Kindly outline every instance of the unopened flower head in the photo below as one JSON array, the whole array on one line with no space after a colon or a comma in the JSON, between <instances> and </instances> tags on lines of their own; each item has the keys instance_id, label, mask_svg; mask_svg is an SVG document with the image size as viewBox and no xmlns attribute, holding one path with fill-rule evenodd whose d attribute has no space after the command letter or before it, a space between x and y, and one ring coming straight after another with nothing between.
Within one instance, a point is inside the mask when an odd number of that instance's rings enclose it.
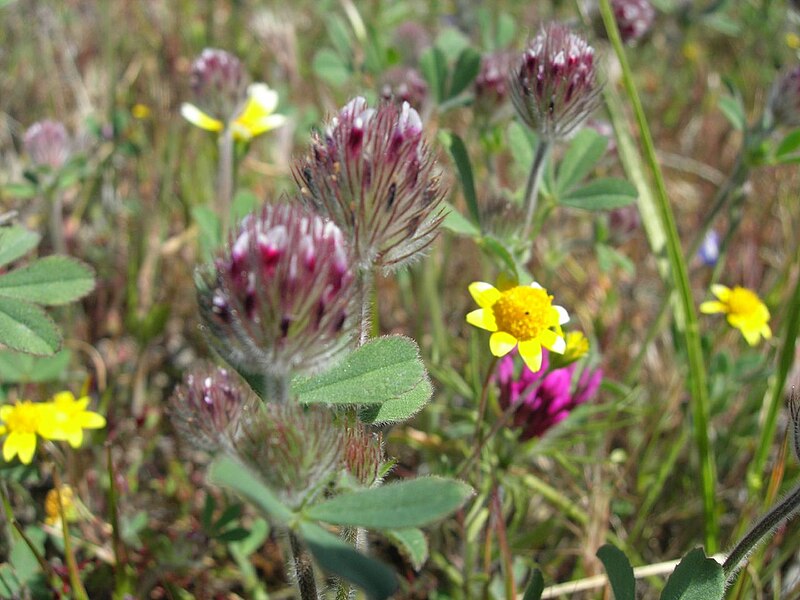
<instances>
[{"instance_id":1,"label":"unopened flower head","mask_svg":"<svg viewBox=\"0 0 800 600\"><path fill-rule=\"evenodd\" d=\"M723 285L713 284L711 290L718 300L703 302L700 306L700 312L707 314L721 313L727 315L727 320L730 325L740 330L749 345L754 346L763 338L768 339L773 335L769 325L770 315L768 308L753 290L738 286L731 289Z\"/></svg>"},{"instance_id":2,"label":"unopened flower head","mask_svg":"<svg viewBox=\"0 0 800 600\"><path fill-rule=\"evenodd\" d=\"M62 524L61 513L62 508L67 522L73 522L78 520L78 513L73 489L67 484L63 484L58 488L53 488L48 491L46 495L44 504L45 514L45 524L54 527Z\"/></svg>"},{"instance_id":3,"label":"unopened flower head","mask_svg":"<svg viewBox=\"0 0 800 600\"><path fill-rule=\"evenodd\" d=\"M49 412L52 418L44 420L40 430L42 436L48 439L66 441L74 448L80 447L83 441L84 429L99 429L105 427L106 419L98 413L86 409L91 399L87 396L76 399L73 393L69 391L63 391L55 395L50 402L43 404L42 410Z\"/></svg>"},{"instance_id":4,"label":"unopened flower head","mask_svg":"<svg viewBox=\"0 0 800 600\"><path fill-rule=\"evenodd\" d=\"M492 332L490 339L490 350L494 356L503 357L517 347L522 358L531 371L539 371L541 367L543 347L561 355L567 347L561 326L569 320L568 312L562 307L552 304L553 297L535 281L529 286L518 285L501 291L486 282L475 282L469 285L469 291L480 308L469 313L466 317L467 322L475 326Z\"/></svg>"},{"instance_id":5,"label":"unopened flower head","mask_svg":"<svg viewBox=\"0 0 800 600\"><path fill-rule=\"evenodd\" d=\"M480 69L474 83L475 103L475 110L480 113L490 113L496 110L507 100L509 93L509 75L517 58L514 54L508 51L498 51L486 54L482 58Z\"/></svg>"},{"instance_id":6,"label":"unopened flower head","mask_svg":"<svg viewBox=\"0 0 800 600\"><path fill-rule=\"evenodd\" d=\"M201 276L198 282L200 310L215 348L229 362L248 371L282 377L297 373L309 373L321 370L350 340L353 332L354 277L348 248L338 227L333 223L297 204L282 203L275 205L267 204L257 213L247 217L234 235L228 249L216 262L214 270Z\"/></svg>"},{"instance_id":7,"label":"unopened flower head","mask_svg":"<svg viewBox=\"0 0 800 600\"><path fill-rule=\"evenodd\" d=\"M535 37L513 68L509 80L512 101L520 118L531 128L547 139L554 140L567 137L582 125L599 104L600 86L597 81L594 50L584 39L560 24L549 24Z\"/></svg>"},{"instance_id":8,"label":"unopened flower head","mask_svg":"<svg viewBox=\"0 0 800 600\"><path fill-rule=\"evenodd\" d=\"M57 170L63 166L70 157L72 145L69 134L62 123L51 120L44 120L31 125L26 131L24 137L24 146L34 165L38 167L46 167L52 170Z\"/></svg>"},{"instance_id":9,"label":"unopened flower head","mask_svg":"<svg viewBox=\"0 0 800 600\"><path fill-rule=\"evenodd\" d=\"M380 433L369 431L367 427L357 421L354 425L348 427L345 438L344 447L344 461L347 472L362 486L369 487L379 480L384 458L383 441Z\"/></svg>"},{"instance_id":10,"label":"unopened flower head","mask_svg":"<svg viewBox=\"0 0 800 600\"><path fill-rule=\"evenodd\" d=\"M296 403L265 403L256 407L249 417L242 420L242 434L237 441L236 451L245 463L253 467L263 478L266 484L291 508L296 508L321 491L342 466L345 433L339 424L335 423L333 413L328 409L316 406L304 407Z\"/></svg>"},{"instance_id":11,"label":"unopened flower head","mask_svg":"<svg viewBox=\"0 0 800 600\"><path fill-rule=\"evenodd\" d=\"M781 74L773 84L769 95L768 108L775 123L785 127L795 127L800 126L800 65Z\"/></svg>"},{"instance_id":12,"label":"unopened flower head","mask_svg":"<svg viewBox=\"0 0 800 600\"><path fill-rule=\"evenodd\" d=\"M546 350L542 368L535 373L524 364L519 375L515 375L515 363L513 355L507 355L500 362L497 369L497 382L499 386L499 402L503 410L515 406L513 425L521 428L520 439L525 440L541 436L551 428L562 421L578 406L590 400L595 394L602 380L602 370L584 369L575 382L576 364L561 368L556 368L547 373L548 361Z\"/></svg>"},{"instance_id":13,"label":"unopened flower head","mask_svg":"<svg viewBox=\"0 0 800 600\"><path fill-rule=\"evenodd\" d=\"M656 14L654 9L649 0L611 0L611 6L623 43L632 44L636 42L649 32L654 22Z\"/></svg>"},{"instance_id":14,"label":"unopened flower head","mask_svg":"<svg viewBox=\"0 0 800 600\"><path fill-rule=\"evenodd\" d=\"M231 447L236 436L240 417L250 394L234 375L226 369L209 364L201 364L186 375L183 384L176 387L170 400L170 417L176 429L186 441L203 450L211 452Z\"/></svg>"},{"instance_id":15,"label":"unopened flower head","mask_svg":"<svg viewBox=\"0 0 800 600\"><path fill-rule=\"evenodd\" d=\"M566 334L565 339L566 347L564 353L560 355L557 354L550 357L553 368L565 367L579 360L588 354L590 347L589 341L583 333L579 331L571 331Z\"/></svg>"},{"instance_id":16,"label":"unopened flower head","mask_svg":"<svg viewBox=\"0 0 800 600\"><path fill-rule=\"evenodd\" d=\"M206 49L194 63L192 70L192 87L197 104L183 103L181 107L181 113L189 122L202 129L220 133L229 127L235 139L247 140L278 127L285 122L285 116L273 113L278 106L278 94L264 83L253 83L248 85L248 79L238 58L224 51L215 49Z\"/></svg>"},{"instance_id":17,"label":"unopened flower head","mask_svg":"<svg viewBox=\"0 0 800 600\"><path fill-rule=\"evenodd\" d=\"M400 66L391 68L384 73L380 89L381 97L386 101L392 101L400 103L406 102L412 107L419 109L423 106L428 96L428 84L416 68Z\"/></svg>"},{"instance_id":18,"label":"unopened flower head","mask_svg":"<svg viewBox=\"0 0 800 600\"><path fill-rule=\"evenodd\" d=\"M355 259L360 269L367 269L375 265L390 271L412 260L434 240L443 217L440 205L442 194L432 155L423 138L423 127L418 112L405 103L400 106L384 102L376 109L369 108L364 98L358 97L349 102L329 124L324 134L314 136L310 153L295 165L295 174L305 203L334 221L352 244Z\"/></svg>"}]
</instances>

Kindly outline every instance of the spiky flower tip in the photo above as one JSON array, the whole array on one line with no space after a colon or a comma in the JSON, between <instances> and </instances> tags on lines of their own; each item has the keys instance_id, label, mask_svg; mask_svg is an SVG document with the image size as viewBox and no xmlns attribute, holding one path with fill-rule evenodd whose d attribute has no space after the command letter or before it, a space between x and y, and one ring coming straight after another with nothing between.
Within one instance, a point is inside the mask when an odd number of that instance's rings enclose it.
<instances>
[{"instance_id":1,"label":"spiky flower tip","mask_svg":"<svg viewBox=\"0 0 800 600\"><path fill-rule=\"evenodd\" d=\"M411 261L430 245L437 233L444 216L440 204L443 197L431 152L423 137L423 125L418 113L406 101L400 106L389 103L381 103L377 109L369 108L365 99L358 97L349 102L328 125L324 133L313 136L309 154L295 164L294 170L305 204L327 216L339 226L352 244L355 259L359 268L365 270L375 266L391 271Z\"/></svg>"},{"instance_id":2,"label":"spiky flower tip","mask_svg":"<svg viewBox=\"0 0 800 600\"><path fill-rule=\"evenodd\" d=\"M800 66L799 66L785 72L776 79L771 89L768 102L768 108L774 122L778 125L786 127L795 127L800 126Z\"/></svg>"},{"instance_id":3,"label":"spiky flower tip","mask_svg":"<svg viewBox=\"0 0 800 600\"><path fill-rule=\"evenodd\" d=\"M541 369L533 373L525 364L517 376L515 372L515 363L513 355L508 355L501 360L498 366L496 379L499 387L499 403L504 410L515 406L513 425L521 428L520 439L527 440L544 435L547 431L568 417L576 407L589 401L594 397L602 380L602 370L583 369L575 382L575 374L578 367L574 364L566 367L554 369L548 372L548 356L545 350Z\"/></svg>"},{"instance_id":4,"label":"spiky flower tip","mask_svg":"<svg viewBox=\"0 0 800 600\"><path fill-rule=\"evenodd\" d=\"M242 434L237 441L236 450L240 458L260 474L268 486L291 508L296 508L322 491L342 466L345 431L335 422L333 412L323 407L303 407L296 403L265 403L256 407L249 416L242 421Z\"/></svg>"},{"instance_id":5,"label":"spiky flower tip","mask_svg":"<svg viewBox=\"0 0 800 600\"><path fill-rule=\"evenodd\" d=\"M63 123L51 120L45 120L35 123L28 128L24 135L24 147L34 165L38 167L45 167L56 171L65 164L71 155L71 142L70 137Z\"/></svg>"},{"instance_id":6,"label":"spiky flower tip","mask_svg":"<svg viewBox=\"0 0 800 600\"><path fill-rule=\"evenodd\" d=\"M355 293L354 278L349 250L338 227L333 223L297 204L280 203L275 205L266 204L260 211L245 218L223 255L217 259L214 270L203 271L198 279L198 295L201 314L215 349L230 363L248 372L284 377L294 374L319 372L352 338Z\"/></svg>"},{"instance_id":7,"label":"spiky flower tip","mask_svg":"<svg viewBox=\"0 0 800 600\"><path fill-rule=\"evenodd\" d=\"M285 116L273 113L278 106L278 94L264 83L248 84L249 80L239 59L233 55L223 50L207 48L203 51L193 64L192 68L191 83L195 104L183 103L181 107L181 115L192 124L202 129L220 133L230 126L234 139L247 140L280 126L285 122Z\"/></svg>"},{"instance_id":8,"label":"spiky flower tip","mask_svg":"<svg viewBox=\"0 0 800 600\"><path fill-rule=\"evenodd\" d=\"M581 37L562 25L553 23L544 27L521 56L510 74L509 83L512 101L519 116L528 126L550 141L567 137L580 127L598 106L600 86L596 76L594 49Z\"/></svg>"},{"instance_id":9,"label":"spiky flower tip","mask_svg":"<svg viewBox=\"0 0 800 600\"><path fill-rule=\"evenodd\" d=\"M654 22L656 14L654 9L649 0L611 0L611 7L623 42L629 44L633 44L639 40L649 32Z\"/></svg>"},{"instance_id":10,"label":"spiky flower tip","mask_svg":"<svg viewBox=\"0 0 800 600\"><path fill-rule=\"evenodd\" d=\"M513 53L506 51L498 51L486 54L482 58L479 72L474 82L475 110L480 113L490 113L498 109L507 99L509 95L509 80L508 75L514 64L516 57Z\"/></svg>"},{"instance_id":11,"label":"spiky flower tip","mask_svg":"<svg viewBox=\"0 0 800 600\"><path fill-rule=\"evenodd\" d=\"M231 448L237 434L240 418L252 395L239 381L237 377L226 369L209 364L199 364L186 375L182 384L176 387L169 401L170 415L172 423L182 438L199 449L211 452Z\"/></svg>"},{"instance_id":12,"label":"spiky flower tip","mask_svg":"<svg viewBox=\"0 0 800 600\"><path fill-rule=\"evenodd\" d=\"M427 83L418 70L412 67L398 66L387 70L382 77L380 90L382 99L386 101L392 101L401 103L406 102L412 107L421 108L428 96L428 87Z\"/></svg>"}]
</instances>

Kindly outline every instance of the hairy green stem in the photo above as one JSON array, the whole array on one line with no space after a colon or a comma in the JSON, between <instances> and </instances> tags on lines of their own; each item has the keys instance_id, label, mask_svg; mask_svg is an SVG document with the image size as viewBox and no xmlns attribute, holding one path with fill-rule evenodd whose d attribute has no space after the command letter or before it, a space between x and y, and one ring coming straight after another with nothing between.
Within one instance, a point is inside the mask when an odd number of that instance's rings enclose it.
<instances>
[{"instance_id":1,"label":"hairy green stem","mask_svg":"<svg viewBox=\"0 0 800 600\"><path fill-rule=\"evenodd\" d=\"M318 600L316 581L312 559L308 551L304 548L294 532L290 531L288 534L292 557L295 578L299 589L301 600Z\"/></svg>"},{"instance_id":2,"label":"hairy green stem","mask_svg":"<svg viewBox=\"0 0 800 600\"><path fill-rule=\"evenodd\" d=\"M63 212L63 200L62 195L58 190L54 190L51 194L50 199L51 209L51 213L49 225L51 240L53 247L53 251L57 254L65 255L67 252L64 233Z\"/></svg>"},{"instance_id":3,"label":"hairy green stem","mask_svg":"<svg viewBox=\"0 0 800 600\"><path fill-rule=\"evenodd\" d=\"M359 282L361 311L360 316L359 347L364 345L370 336L370 317L372 310L372 299L374 284L374 275L371 267L364 269L361 273Z\"/></svg>"},{"instance_id":4,"label":"hairy green stem","mask_svg":"<svg viewBox=\"0 0 800 600\"><path fill-rule=\"evenodd\" d=\"M717 551L718 525L715 502L716 468L708 437L709 423L709 402L705 368L696 313L687 271L663 176L658 162L652 137L624 50L617 25L608 0L600 0L600 10L606 30L621 66L623 83L636 117L646 160L650 167L655 182L657 203L660 217L667 234L666 246L671 273L680 301L674 305L675 318L684 325L682 333L687 352L695 442L699 454L705 528L706 552L713 553Z\"/></svg>"},{"instance_id":5,"label":"hairy green stem","mask_svg":"<svg viewBox=\"0 0 800 600\"><path fill-rule=\"evenodd\" d=\"M525 223L522 236L522 240L526 243L530 241L529 238L538 201L539 188L544 171L547 156L551 147L552 143L543 138L539 140L529 175L527 180L524 198L525 216Z\"/></svg>"}]
</instances>

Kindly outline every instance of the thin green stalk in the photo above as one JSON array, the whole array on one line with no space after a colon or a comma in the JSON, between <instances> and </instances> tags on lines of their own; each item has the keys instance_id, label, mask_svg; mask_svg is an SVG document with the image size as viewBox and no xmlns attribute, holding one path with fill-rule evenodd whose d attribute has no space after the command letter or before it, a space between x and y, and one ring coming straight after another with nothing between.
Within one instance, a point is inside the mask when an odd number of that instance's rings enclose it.
<instances>
[{"instance_id":1,"label":"thin green stalk","mask_svg":"<svg viewBox=\"0 0 800 600\"><path fill-rule=\"evenodd\" d=\"M493 357L481 387L481 396L479 402L479 407L476 425L475 438L476 443L473 452L462 465L455 478L461 478L482 450L486 442L493 434L494 429L487 438L483 438L483 422L485 415L488 398L488 390L498 359Z\"/></svg>"},{"instance_id":2,"label":"thin green stalk","mask_svg":"<svg viewBox=\"0 0 800 600\"><path fill-rule=\"evenodd\" d=\"M364 269L361 273L359 284L361 310L360 317L359 347L366 343L370 336L370 316L372 312L373 293L374 285L374 275L371 267Z\"/></svg>"},{"instance_id":3,"label":"thin green stalk","mask_svg":"<svg viewBox=\"0 0 800 600\"><path fill-rule=\"evenodd\" d=\"M494 514L490 519L494 518L494 522L502 564L503 578L505 586L506 600L516 600L516 587L514 577L512 553L509 546L508 539L499 492L498 486L495 484L492 496L492 506Z\"/></svg>"},{"instance_id":4,"label":"thin green stalk","mask_svg":"<svg viewBox=\"0 0 800 600\"><path fill-rule=\"evenodd\" d=\"M544 167L546 163L546 158L552 145L551 141L541 138L538 144L526 185L524 199L525 213L526 213L522 239L524 243L530 242L529 238L538 201L539 188L544 171Z\"/></svg>"},{"instance_id":5,"label":"thin green stalk","mask_svg":"<svg viewBox=\"0 0 800 600\"><path fill-rule=\"evenodd\" d=\"M652 138L643 109L624 50L618 29L608 0L600 0L600 9L606 30L621 66L623 83L637 120L646 159L650 167L656 187L656 199L661 220L667 233L667 253L673 280L679 296L679 302L674 305L675 318L684 324L683 333L688 359L690 389L695 439L700 461L701 481L705 523L705 537L706 551L713 554L718 549L718 524L715 506L715 492L716 478L714 458L711 451L708 435L709 425L709 403L704 360L700 339L696 313L687 271L663 176L657 158Z\"/></svg>"},{"instance_id":6,"label":"thin green stalk","mask_svg":"<svg viewBox=\"0 0 800 600\"><path fill-rule=\"evenodd\" d=\"M107 471L109 482L108 498L109 508L109 518L112 529L112 549L114 556L114 563L113 568L115 584L115 597L123 598L124 594L130 591L130 582L126 572L127 559L124 546L121 540L118 507L118 499L115 473L112 458L111 444L106 444Z\"/></svg>"},{"instance_id":7,"label":"thin green stalk","mask_svg":"<svg viewBox=\"0 0 800 600\"><path fill-rule=\"evenodd\" d=\"M55 488L62 528L65 557L73 599L78 600L90 600L87 593L80 578L80 575L72 546L72 542L62 500L61 491L61 479L54 467L53 473L54 487Z\"/></svg>"},{"instance_id":8,"label":"thin green stalk","mask_svg":"<svg viewBox=\"0 0 800 600\"><path fill-rule=\"evenodd\" d=\"M225 240L228 233L230 216L233 198L234 176L234 142L233 133L230 127L226 127L220 136L219 141L217 205L221 225L222 239Z\"/></svg>"},{"instance_id":9,"label":"thin green stalk","mask_svg":"<svg viewBox=\"0 0 800 600\"><path fill-rule=\"evenodd\" d=\"M51 213L49 225L51 240L53 247L53 251L57 254L65 255L67 252L64 234L63 213L63 200L62 193L57 189L52 191L49 198L51 207Z\"/></svg>"},{"instance_id":10,"label":"thin green stalk","mask_svg":"<svg viewBox=\"0 0 800 600\"><path fill-rule=\"evenodd\" d=\"M309 553L302 545L298 538L291 530L288 534L293 563L294 572L294 576L298 586L301 600L318 600L318 597L313 562Z\"/></svg>"}]
</instances>

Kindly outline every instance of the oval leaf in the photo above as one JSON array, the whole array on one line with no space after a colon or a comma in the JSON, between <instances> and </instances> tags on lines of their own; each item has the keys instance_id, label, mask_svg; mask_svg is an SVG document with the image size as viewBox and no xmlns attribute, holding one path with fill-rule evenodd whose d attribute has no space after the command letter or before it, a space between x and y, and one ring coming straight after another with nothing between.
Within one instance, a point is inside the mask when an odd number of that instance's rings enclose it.
<instances>
[{"instance_id":1,"label":"oval leaf","mask_svg":"<svg viewBox=\"0 0 800 600\"><path fill-rule=\"evenodd\" d=\"M544 582L542 572L538 569L533 569L529 582L523 597L523 600L540 600L544 589Z\"/></svg>"},{"instance_id":2,"label":"oval leaf","mask_svg":"<svg viewBox=\"0 0 800 600\"><path fill-rule=\"evenodd\" d=\"M480 223L480 218L472 168L470 159L465 145L462 139L456 133L448 132L442 137L456 165L461 183L464 196L470 215L474 223Z\"/></svg>"},{"instance_id":3,"label":"oval leaf","mask_svg":"<svg viewBox=\"0 0 800 600\"><path fill-rule=\"evenodd\" d=\"M425 535L420 529L414 528L387 530L385 534L402 555L411 564L415 571L419 571L427 559L429 553L427 540Z\"/></svg>"},{"instance_id":4,"label":"oval leaf","mask_svg":"<svg viewBox=\"0 0 800 600\"><path fill-rule=\"evenodd\" d=\"M1 267L23 256L38 245L40 239L39 235L24 228L16 226L9 227L0 227L0 267Z\"/></svg>"},{"instance_id":5,"label":"oval leaf","mask_svg":"<svg viewBox=\"0 0 800 600\"><path fill-rule=\"evenodd\" d=\"M0 344L17 351L46 356L52 355L60 349L61 343L61 335L53 321L40 307L24 302L0 297Z\"/></svg>"},{"instance_id":6,"label":"oval leaf","mask_svg":"<svg viewBox=\"0 0 800 600\"><path fill-rule=\"evenodd\" d=\"M556 187L559 195L565 195L570 189L581 181L594 167L605 152L608 142L606 137L591 129L583 129L574 137L559 164L556 180Z\"/></svg>"},{"instance_id":7,"label":"oval leaf","mask_svg":"<svg viewBox=\"0 0 800 600\"><path fill-rule=\"evenodd\" d=\"M0 297L16 299L46 305L59 305L68 303L83 297L93 289L95 284L92 270L86 265L69 257L53 255L36 261L25 267L0 276Z\"/></svg>"},{"instance_id":8,"label":"oval leaf","mask_svg":"<svg viewBox=\"0 0 800 600\"><path fill-rule=\"evenodd\" d=\"M353 352L341 363L319 376L297 378L292 381L292 392L298 396L300 402L356 405L363 404L380 404L401 398L405 394L413 391L426 376L424 367L419 357L419 349L414 341L403 336L390 336L371 340Z\"/></svg>"},{"instance_id":9,"label":"oval leaf","mask_svg":"<svg viewBox=\"0 0 800 600\"><path fill-rule=\"evenodd\" d=\"M614 594L615 600L635 600L635 581L633 569L624 553L610 544L607 544L598 549L596 555L602 562L605 568Z\"/></svg>"},{"instance_id":10,"label":"oval leaf","mask_svg":"<svg viewBox=\"0 0 800 600\"><path fill-rule=\"evenodd\" d=\"M614 178L602 178L591 181L585 185L571 191L559 200L559 204L569 207L590 210L607 210L626 206L636 200L637 195L636 188L627 181Z\"/></svg>"},{"instance_id":11,"label":"oval leaf","mask_svg":"<svg viewBox=\"0 0 800 600\"><path fill-rule=\"evenodd\" d=\"M661 596L661 600L721 600L725 592L725 584L723 571L721 565L713 559L706 557L702 549L696 548L684 557L668 580Z\"/></svg>"},{"instance_id":12,"label":"oval leaf","mask_svg":"<svg viewBox=\"0 0 800 600\"><path fill-rule=\"evenodd\" d=\"M309 508L306 512L307 517L338 525L357 526L373 529L390 529L418 527L434 522L447 516L462 506L473 492L471 487L459 481L433 477L426 477L389 484L380 487L339 495Z\"/></svg>"},{"instance_id":13,"label":"oval leaf","mask_svg":"<svg viewBox=\"0 0 800 600\"><path fill-rule=\"evenodd\" d=\"M459 55L455 66L453 72L448 98L453 98L466 89L473 81L480 71L481 59L480 53L470 47L466 47Z\"/></svg>"},{"instance_id":14,"label":"oval leaf","mask_svg":"<svg viewBox=\"0 0 800 600\"><path fill-rule=\"evenodd\" d=\"M433 387L426 375L415 387L395 398L378 405L368 405L361 410L359 416L362 421L373 424L397 423L409 419L426 405L433 393Z\"/></svg>"}]
</instances>

